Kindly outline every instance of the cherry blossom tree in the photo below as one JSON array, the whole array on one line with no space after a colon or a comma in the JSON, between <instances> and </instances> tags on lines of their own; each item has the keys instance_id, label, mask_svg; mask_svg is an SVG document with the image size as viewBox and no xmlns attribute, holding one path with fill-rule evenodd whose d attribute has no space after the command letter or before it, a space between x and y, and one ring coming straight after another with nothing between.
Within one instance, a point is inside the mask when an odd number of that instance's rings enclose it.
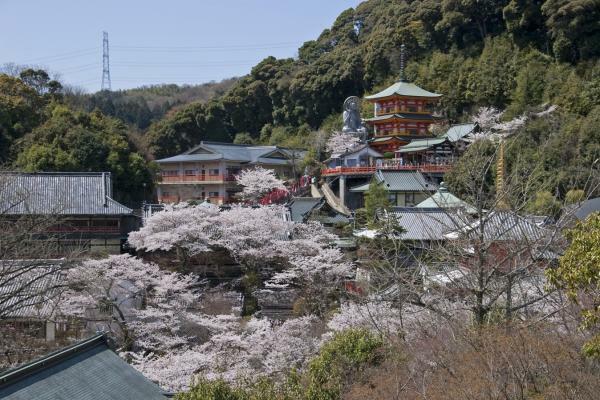
<instances>
[{"instance_id":1,"label":"cherry blossom tree","mask_svg":"<svg viewBox=\"0 0 600 400\"><path fill-rule=\"evenodd\" d=\"M134 347L164 351L186 341L177 333L180 325L178 321L188 306L194 302L195 296L189 289L196 281L197 277L162 270L156 264L146 263L139 259L128 255L113 256L100 260L87 260L76 265L68 270L66 278L69 288L63 294L59 304L60 312L67 316L73 316L88 322L100 329L108 329L121 339L122 347L126 349Z\"/></svg>"},{"instance_id":2,"label":"cherry blossom tree","mask_svg":"<svg viewBox=\"0 0 600 400\"><path fill-rule=\"evenodd\" d=\"M252 169L243 170L240 174L235 177L238 184L244 188L241 193L241 197L246 200L256 203L261 197L274 190L287 190L284 185L282 180L278 179L275 175L274 171L258 166Z\"/></svg>"},{"instance_id":3,"label":"cherry blossom tree","mask_svg":"<svg viewBox=\"0 0 600 400\"><path fill-rule=\"evenodd\" d=\"M356 136L348 133L340 132L334 132L327 142L326 147L327 152L331 154L332 156L335 155L343 154L344 152L352 150L360 144L360 139Z\"/></svg>"},{"instance_id":4,"label":"cherry blossom tree","mask_svg":"<svg viewBox=\"0 0 600 400\"><path fill-rule=\"evenodd\" d=\"M307 360L317 352L321 341L318 331L319 320L311 315L280 322L254 318L243 324L237 324L236 328L225 330L212 336L207 342L197 346L182 347L160 357L139 357L133 361L135 367L151 379L172 390L184 390L190 386L195 376L201 376L208 379L224 379L228 381L252 381L262 376L273 376L282 375L294 368L302 368Z\"/></svg>"}]
</instances>

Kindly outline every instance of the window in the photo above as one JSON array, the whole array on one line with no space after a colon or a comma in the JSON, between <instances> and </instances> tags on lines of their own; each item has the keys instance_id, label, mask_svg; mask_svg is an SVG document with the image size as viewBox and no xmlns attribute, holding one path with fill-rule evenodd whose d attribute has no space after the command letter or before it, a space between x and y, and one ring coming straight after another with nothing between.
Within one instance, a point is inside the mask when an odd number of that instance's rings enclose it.
<instances>
[{"instance_id":1,"label":"window","mask_svg":"<svg viewBox=\"0 0 600 400\"><path fill-rule=\"evenodd\" d=\"M212 198L219 197L219 192L209 192L209 197Z\"/></svg>"},{"instance_id":2,"label":"window","mask_svg":"<svg viewBox=\"0 0 600 400\"><path fill-rule=\"evenodd\" d=\"M405 196L405 202L406 206L414 206L415 204L415 194L413 193L406 193Z\"/></svg>"},{"instance_id":3,"label":"window","mask_svg":"<svg viewBox=\"0 0 600 400\"><path fill-rule=\"evenodd\" d=\"M191 169L192 170L185 170L184 173L186 176L191 176L195 175L195 170Z\"/></svg>"},{"instance_id":4,"label":"window","mask_svg":"<svg viewBox=\"0 0 600 400\"><path fill-rule=\"evenodd\" d=\"M209 169L209 174L210 176L214 176L219 175L219 171L220 172L218 168L216 169Z\"/></svg>"},{"instance_id":5,"label":"window","mask_svg":"<svg viewBox=\"0 0 600 400\"><path fill-rule=\"evenodd\" d=\"M114 219L116 220L92 220L91 222L91 226L100 227L118 227L119 225L119 220Z\"/></svg>"},{"instance_id":6,"label":"window","mask_svg":"<svg viewBox=\"0 0 600 400\"><path fill-rule=\"evenodd\" d=\"M163 171L161 172L162 176L178 176L179 174L177 170L166 170L168 171Z\"/></svg>"},{"instance_id":7,"label":"window","mask_svg":"<svg viewBox=\"0 0 600 400\"><path fill-rule=\"evenodd\" d=\"M172 193L168 191L162 191L162 196L164 197L168 197L172 195Z\"/></svg>"},{"instance_id":8,"label":"window","mask_svg":"<svg viewBox=\"0 0 600 400\"><path fill-rule=\"evenodd\" d=\"M346 165L349 167L355 167L357 164L357 160L355 159L347 159L346 161Z\"/></svg>"},{"instance_id":9,"label":"window","mask_svg":"<svg viewBox=\"0 0 600 400\"><path fill-rule=\"evenodd\" d=\"M392 194L388 194L388 200L392 206L395 206L397 204L396 199L396 194L394 193L390 193Z\"/></svg>"}]
</instances>

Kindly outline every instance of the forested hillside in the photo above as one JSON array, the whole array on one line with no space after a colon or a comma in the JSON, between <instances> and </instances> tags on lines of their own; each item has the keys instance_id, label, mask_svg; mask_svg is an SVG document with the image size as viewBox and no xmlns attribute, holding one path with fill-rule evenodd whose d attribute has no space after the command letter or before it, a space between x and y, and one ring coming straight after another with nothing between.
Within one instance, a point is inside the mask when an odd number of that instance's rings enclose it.
<instances>
[{"instance_id":1,"label":"forested hillside","mask_svg":"<svg viewBox=\"0 0 600 400\"><path fill-rule=\"evenodd\" d=\"M147 129L150 124L163 118L170 110L192 102L205 102L216 96L221 95L236 82L235 77L218 82L211 82L199 85L185 85L181 86L173 84L146 86L132 89L116 91L102 91L91 94L81 94L71 93L66 96L67 103L75 108L79 108L89 112L97 109L106 115L115 117L141 130Z\"/></svg>"},{"instance_id":2,"label":"forested hillside","mask_svg":"<svg viewBox=\"0 0 600 400\"><path fill-rule=\"evenodd\" d=\"M528 124L523 135L516 137L520 145L508 147L509 166L534 160L545 163L544 189L561 194L579 185L573 175L597 158L600 140L596 128L600 115L600 3L595 0L498 1L416 0L370 0L340 14L331 27L298 49L298 58L282 59L266 58L242 78L194 88L165 86L90 95L68 95L54 88L3 76L0 85L0 160L28 170L45 169L51 170L109 168L114 171L127 171L131 163L147 168L144 160L133 161L123 154L93 161L72 151L85 136L70 133L72 128L88 134L118 131L125 142L121 147L150 159L174 155L204 140L257 142L309 148L314 159L318 159L323 136L339 125L342 102L347 96L371 93L388 85L399 77L400 44L406 44L408 61L405 76L426 89L444 94L439 110L452 122L467 120L478 106L492 106L507 110L506 116L510 117L547 103L559 105L559 110L550 121ZM55 129L56 118L68 125L68 129ZM54 109L58 103L79 110ZM107 140L85 140L98 146ZM118 159L119 168L105 163ZM119 118L123 124L100 114ZM364 116L368 116L369 108L364 105Z\"/></svg>"},{"instance_id":3,"label":"forested hillside","mask_svg":"<svg viewBox=\"0 0 600 400\"><path fill-rule=\"evenodd\" d=\"M523 146L516 146L531 158L543 158L547 166L548 189L559 186L562 193L577 183L569 182L573 171L590 162L600 142L593 126L600 116L600 3L594 0L500 1L370 0L344 12L317 39L305 43L299 50L297 59L266 58L235 84L227 93L204 104L192 103L150 127L145 139L151 153L158 158L173 155L204 139L217 140L259 141L264 143L308 146L315 141L315 130L329 131L339 123L343 100L350 95L363 95L384 87L399 77L400 45L404 42L408 51L407 77L426 89L444 94L440 111L453 122L465 120L479 106L493 106L507 110L506 117L513 116L545 103L557 104L560 111L549 126L528 126L526 136L518 139ZM541 152L537 147L549 137L553 137L550 145Z\"/></svg>"}]
</instances>

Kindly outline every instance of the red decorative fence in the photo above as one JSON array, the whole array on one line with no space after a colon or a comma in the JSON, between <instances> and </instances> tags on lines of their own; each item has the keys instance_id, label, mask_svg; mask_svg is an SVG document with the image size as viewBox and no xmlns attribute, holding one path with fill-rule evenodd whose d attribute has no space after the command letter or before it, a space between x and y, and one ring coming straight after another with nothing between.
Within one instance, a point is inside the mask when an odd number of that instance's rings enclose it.
<instances>
[{"instance_id":1,"label":"red decorative fence","mask_svg":"<svg viewBox=\"0 0 600 400\"><path fill-rule=\"evenodd\" d=\"M321 172L323 176L340 175L368 175L373 174L378 170L401 170L418 171L428 173L443 173L447 172L452 168L452 164L403 164L405 165L388 163L380 166L356 167L339 167L323 169Z\"/></svg>"}]
</instances>

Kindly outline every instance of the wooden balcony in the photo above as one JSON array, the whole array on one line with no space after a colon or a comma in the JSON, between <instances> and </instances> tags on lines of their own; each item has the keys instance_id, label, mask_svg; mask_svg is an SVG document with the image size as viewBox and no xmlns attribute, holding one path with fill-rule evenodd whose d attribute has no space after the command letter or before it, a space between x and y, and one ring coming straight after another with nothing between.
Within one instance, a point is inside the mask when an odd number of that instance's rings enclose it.
<instances>
[{"instance_id":1,"label":"wooden balcony","mask_svg":"<svg viewBox=\"0 0 600 400\"><path fill-rule=\"evenodd\" d=\"M219 183L235 181L235 175L216 175L196 174L194 175L185 175L163 176L161 178L161 183L170 184L202 183Z\"/></svg>"},{"instance_id":2,"label":"wooden balcony","mask_svg":"<svg viewBox=\"0 0 600 400\"><path fill-rule=\"evenodd\" d=\"M344 167L328 168L322 170L321 172L322 176L354 175L372 175L378 170L398 170L419 171L423 173L446 173L452 168L452 164L408 164L400 165L399 163L385 162L379 166Z\"/></svg>"},{"instance_id":3,"label":"wooden balcony","mask_svg":"<svg viewBox=\"0 0 600 400\"><path fill-rule=\"evenodd\" d=\"M186 199L179 196L162 196L157 200L161 203L177 203L185 201L192 201L201 202L205 199L192 198ZM212 197L207 197L211 204L225 204L227 199L223 196L214 196Z\"/></svg>"}]
</instances>

